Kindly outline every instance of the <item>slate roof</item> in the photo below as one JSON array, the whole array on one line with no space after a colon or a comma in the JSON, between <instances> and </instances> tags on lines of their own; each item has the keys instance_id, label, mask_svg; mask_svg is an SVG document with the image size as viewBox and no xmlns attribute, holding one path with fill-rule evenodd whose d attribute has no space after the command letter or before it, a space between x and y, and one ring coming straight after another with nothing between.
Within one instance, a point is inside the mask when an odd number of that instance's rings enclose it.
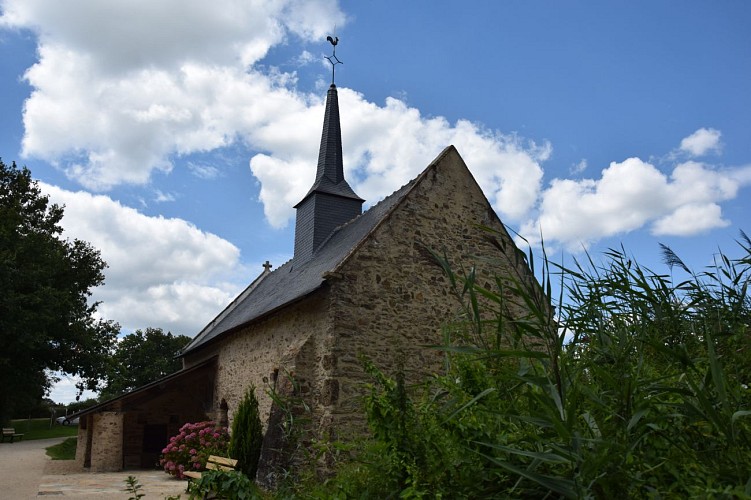
<instances>
[{"instance_id":1,"label":"slate roof","mask_svg":"<svg viewBox=\"0 0 751 500\"><path fill-rule=\"evenodd\" d=\"M319 247L311 258L301 264L291 260L269 273L262 274L207 326L203 329L183 351L183 355L195 352L226 333L231 332L297 301L318 290L326 281L324 274L328 272L334 272L360 244L391 212L407 195L432 166L439 162L450 150L455 150L454 146L449 146L416 178L351 221L337 228L327 240Z\"/></svg>"}]
</instances>

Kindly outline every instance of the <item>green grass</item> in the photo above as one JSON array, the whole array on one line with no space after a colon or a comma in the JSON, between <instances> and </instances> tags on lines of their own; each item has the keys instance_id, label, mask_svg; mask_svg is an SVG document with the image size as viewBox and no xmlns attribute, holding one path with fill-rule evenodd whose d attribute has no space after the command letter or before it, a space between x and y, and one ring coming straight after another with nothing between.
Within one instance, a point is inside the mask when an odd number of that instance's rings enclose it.
<instances>
[{"instance_id":1,"label":"green grass","mask_svg":"<svg viewBox=\"0 0 751 500\"><path fill-rule=\"evenodd\" d=\"M11 420L11 426L19 433L24 434L23 440L31 440L77 436L78 426L65 426L54 423L50 426L50 419L44 418L42 419L31 419Z\"/></svg>"},{"instance_id":2,"label":"green grass","mask_svg":"<svg viewBox=\"0 0 751 500\"><path fill-rule=\"evenodd\" d=\"M61 443L46 448L47 455L51 457L52 460L74 460L75 458L77 442L77 438L72 437L66 439Z\"/></svg>"}]
</instances>

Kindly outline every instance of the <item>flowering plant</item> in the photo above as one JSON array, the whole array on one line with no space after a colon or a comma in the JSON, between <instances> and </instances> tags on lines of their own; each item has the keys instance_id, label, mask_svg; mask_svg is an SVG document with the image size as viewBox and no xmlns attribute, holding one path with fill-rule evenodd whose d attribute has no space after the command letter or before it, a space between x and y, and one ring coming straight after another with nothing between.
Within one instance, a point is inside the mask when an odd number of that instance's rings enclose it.
<instances>
[{"instance_id":1,"label":"flowering plant","mask_svg":"<svg viewBox=\"0 0 751 500\"><path fill-rule=\"evenodd\" d=\"M182 479L186 470L200 471L205 469L206 463L210 455L221 455L226 456L229 443L229 434L226 427L216 427L214 422L210 421L187 423L180 428L179 434L173 436L163 450L159 463L167 473Z\"/></svg>"}]
</instances>

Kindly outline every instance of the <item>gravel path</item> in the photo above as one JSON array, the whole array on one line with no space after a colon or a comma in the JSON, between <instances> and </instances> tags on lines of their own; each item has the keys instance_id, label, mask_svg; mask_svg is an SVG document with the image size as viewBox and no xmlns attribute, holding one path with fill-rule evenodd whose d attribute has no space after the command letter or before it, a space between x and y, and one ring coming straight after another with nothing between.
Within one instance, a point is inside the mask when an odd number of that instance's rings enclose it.
<instances>
[{"instance_id":1,"label":"gravel path","mask_svg":"<svg viewBox=\"0 0 751 500\"><path fill-rule=\"evenodd\" d=\"M144 500L175 498L179 495L184 499L188 497L185 493L186 481L177 480L158 470L140 470L111 473L95 473L87 472L79 467L72 461L53 461L45 454L45 448L63 441L64 437L55 439L23 441L12 443L0 443L0 500L20 500L50 498L81 499L93 500L100 499L113 500L126 499L130 496L124 490L125 485L124 480L130 475L135 476L143 487L140 491L145 494Z\"/></svg>"},{"instance_id":2,"label":"gravel path","mask_svg":"<svg viewBox=\"0 0 751 500\"><path fill-rule=\"evenodd\" d=\"M27 499L32 498L37 499L38 488L44 473L45 464L50 461L45 452L45 448L63 441L65 438L54 438L41 440L19 441L12 443L4 442L0 444L0 498L7 499Z\"/></svg>"}]
</instances>

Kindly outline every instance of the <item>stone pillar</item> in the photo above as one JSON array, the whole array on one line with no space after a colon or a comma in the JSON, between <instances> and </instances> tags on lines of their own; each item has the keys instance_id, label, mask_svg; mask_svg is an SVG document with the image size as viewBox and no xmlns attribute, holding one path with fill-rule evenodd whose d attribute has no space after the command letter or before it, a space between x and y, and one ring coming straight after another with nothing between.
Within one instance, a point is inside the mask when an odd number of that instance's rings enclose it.
<instances>
[{"instance_id":1,"label":"stone pillar","mask_svg":"<svg viewBox=\"0 0 751 500\"><path fill-rule=\"evenodd\" d=\"M90 419L91 421L91 415L86 415L80 419L80 423L78 429L75 462L81 467L85 467L86 457L86 452L89 447L89 441L91 426ZM87 426L87 420L89 421Z\"/></svg>"},{"instance_id":2,"label":"stone pillar","mask_svg":"<svg viewBox=\"0 0 751 500\"><path fill-rule=\"evenodd\" d=\"M124 414L119 412L101 412L93 415L93 424L90 472L114 472L122 470L123 460L123 432Z\"/></svg>"}]
</instances>

